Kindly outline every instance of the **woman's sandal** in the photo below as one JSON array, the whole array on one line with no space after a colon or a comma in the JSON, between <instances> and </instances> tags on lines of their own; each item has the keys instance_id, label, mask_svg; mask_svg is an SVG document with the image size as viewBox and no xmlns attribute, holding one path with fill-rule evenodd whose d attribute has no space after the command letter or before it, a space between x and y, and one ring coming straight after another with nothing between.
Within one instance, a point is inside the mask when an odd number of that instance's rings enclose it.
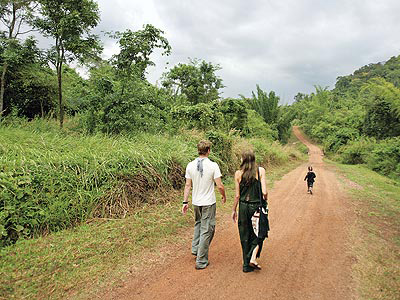
<instances>
[{"instance_id":1,"label":"woman's sandal","mask_svg":"<svg viewBox=\"0 0 400 300\"><path fill-rule=\"evenodd\" d=\"M254 262L250 262L249 265L250 266L257 270L261 270L261 267L257 264L259 263Z\"/></svg>"}]
</instances>

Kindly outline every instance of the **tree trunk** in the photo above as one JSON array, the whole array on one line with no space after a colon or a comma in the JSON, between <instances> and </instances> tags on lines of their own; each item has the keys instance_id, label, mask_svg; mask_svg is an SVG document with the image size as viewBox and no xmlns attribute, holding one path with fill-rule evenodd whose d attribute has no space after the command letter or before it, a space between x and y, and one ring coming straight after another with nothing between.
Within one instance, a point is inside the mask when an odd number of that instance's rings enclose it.
<instances>
[{"instance_id":1,"label":"tree trunk","mask_svg":"<svg viewBox=\"0 0 400 300\"><path fill-rule=\"evenodd\" d=\"M2 119L4 106L4 101L5 83L5 79L6 71L8 66L6 62L5 62L3 66L3 68L1 76L1 80L0 95L0 120Z\"/></svg>"},{"instance_id":2,"label":"tree trunk","mask_svg":"<svg viewBox=\"0 0 400 300\"><path fill-rule=\"evenodd\" d=\"M43 100L40 100L41 114L41 118L44 118L44 111L43 104Z\"/></svg>"},{"instance_id":3,"label":"tree trunk","mask_svg":"<svg viewBox=\"0 0 400 300\"><path fill-rule=\"evenodd\" d=\"M1 76L0 97L0 120L2 119L4 107L4 101L5 83L5 79L8 66L8 62L4 61L3 68ZM16 36L17 35L13 36L15 25L17 18L17 7L15 3L13 3L12 6L12 18L9 26L7 26L8 28L8 42L12 39L16 37Z\"/></svg>"},{"instance_id":4,"label":"tree trunk","mask_svg":"<svg viewBox=\"0 0 400 300\"><path fill-rule=\"evenodd\" d=\"M59 62L57 68L58 86L58 92L59 108L59 112L60 128L63 128L64 108L63 110L62 99L62 62Z\"/></svg>"},{"instance_id":5,"label":"tree trunk","mask_svg":"<svg viewBox=\"0 0 400 300\"><path fill-rule=\"evenodd\" d=\"M62 65L64 58L64 50L62 42L63 41L59 39L61 38L56 38L57 59L56 64L57 73L58 85L58 90L59 110L59 114L60 128L63 128L64 114L64 110L62 100Z\"/></svg>"}]
</instances>

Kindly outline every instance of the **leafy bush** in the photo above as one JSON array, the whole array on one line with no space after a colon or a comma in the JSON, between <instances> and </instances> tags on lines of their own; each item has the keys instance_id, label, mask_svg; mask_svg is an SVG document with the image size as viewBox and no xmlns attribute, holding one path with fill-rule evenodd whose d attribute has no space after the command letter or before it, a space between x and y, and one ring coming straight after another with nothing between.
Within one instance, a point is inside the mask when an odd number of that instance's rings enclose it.
<instances>
[{"instance_id":1,"label":"leafy bush","mask_svg":"<svg viewBox=\"0 0 400 300\"><path fill-rule=\"evenodd\" d=\"M248 118L245 104L243 100L231 99L226 99L222 101L217 100L209 103L199 103L195 105L179 105L172 108L172 117L177 127L182 127L190 129L211 130L216 130L228 132L233 129L242 132L246 126Z\"/></svg>"},{"instance_id":2,"label":"leafy bush","mask_svg":"<svg viewBox=\"0 0 400 300\"><path fill-rule=\"evenodd\" d=\"M369 167L373 170L385 175L396 179L400 179L400 137L396 137L389 139L383 140L377 143L367 157L367 163Z\"/></svg>"},{"instance_id":3,"label":"leafy bush","mask_svg":"<svg viewBox=\"0 0 400 300\"><path fill-rule=\"evenodd\" d=\"M376 144L376 140L371 138L362 138L358 140L351 141L347 144L339 148L338 151L339 156L342 163L351 164L363 164L367 163L368 156L374 148Z\"/></svg>"},{"instance_id":4,"label":"leafy bush","mask_svg":"<svg viewBox=\"0 0 400 300\"><path fill-rule=\"evenodd\" d=\"M347 144L347 142L353 140L358 137L358 132L356 129L352 128L342 127L337 127L336 130L329 135L325 137L323 141L324 149L327 152L335 152L342 146Z\"/></svg>"},{"instance_id":5,"label":"leafy bush","mask_svg":"<svg viewBox=\"0 0 400 300\"><path fill-rule=\"evenodd\" d=\"M269 124L265 123L264 119L255 111L253 110L247 110L248 118L247 127L245 131L246 132L246 136L253 137L257 137L264 138L270 140L277 140L278 138L278 132L277 130L272 128Z\"/></svg>"},{"instance_id":6,"label":"leafy bush","mask_svg":"<svg viewBox=\"0 0 400 300\"><path fill-rule=\"evenodd\" d=\"M232 162L234 162L232 150L233 138L223 133L216 131L207 131L206 134L206 138L212 143L212 147L211 158L218 162L220 164L221 170L225 173L232 173L235 169L236 165Z\"/></svg>"},{"instance_id":7,"label":"leafy bush","mask_svg":"<svg viewBox=\"0 0 400 300\"><path fill-rule=\"evenodd\" d=\"M140 130L146 132L159 132L164 126L167 119L165 102L160 94L162 92L155 87L141 80L130 82L128 86L124 87L124 93L116 92L106 97L105 104L103 110L100 127L103 132L112 133L127 133Z\"/></svg>"},{"instance_id":8,"label":"leafy bush","mask_svg":"<svg viewBox=\"0 0 400 300\"><path fill-rule=\"evenodd\" d=\"M215 109L216 105L214 103L208 104L204 103L200 103L195 105L183 105L177 106L172 109L172 118L177 126L186 128L191 129L195 128L196 129L204 130L213 128L217 128L219 124L221 124L223 116L219 111Z\"/></svg>"},{"instance_id":9,"label":"leafy bush","mask_svg":"<svg viewBox=\"0 0 400 300\"><path fill-rule=\"evenodd\" d=\"M378 141L373 138L362 138L358 140L349 142L348 144L340 148L338 152L341 162L351 164L365 164L371 169L384 175L399 179L400 177L400 137L399 137Z\"/></svg>"}]
</instances>

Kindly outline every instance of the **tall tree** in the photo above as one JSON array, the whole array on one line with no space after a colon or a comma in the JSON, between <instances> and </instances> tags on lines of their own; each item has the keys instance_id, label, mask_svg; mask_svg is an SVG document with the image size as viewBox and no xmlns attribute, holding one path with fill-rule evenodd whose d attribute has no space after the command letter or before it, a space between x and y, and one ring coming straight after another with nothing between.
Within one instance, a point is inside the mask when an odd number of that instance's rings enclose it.
<instances>
[{"instance_id":1,"label":"tall tree","mask_svg":"<svg viewBox=\"0 0 400 300\"><path fill-rule=\"evenodd\" d=\"M58 89L59 116L60 126L62 129L64 118L64 110L62 98L62 77L63 63L76 59L83 62L85 58L96 56L101 49L98 37L89 32L96 27L100 19L98 6L96 2L92 0L39 0L40 6L40 17L36 19L35 24L44 35L55 39L55 44L49 53L49 57L55 66L57 71Z\"/></svg>"},{"instance_id":2,"label":"tall tree","mask_svg":"<svg viewBox=\"0 0 400 300\"><path fill-rule=\"evenodd\" d=\"M164 74L163 85L164 87L172 89L176 94L183 94L191 104L208 103L219 98L219 90L225 86L222 84L222 80L214 73L222 68L221 67L205 61L191 60L189 64L183 64L181 63L171 69L168 73Z\"/></svg>"},{"instance_id":3,"label":"tall tree","mask_svg":"<svg viewBox=\"0 0 400 300\"><path fill-rule=\"evenodd\" d=\"M116 32L109 35L112 37L117 39L120 47L120 53L113 56L112 61L117 68L122 77L130 79L129 78L133 75L142 79L145 79L145 73L148 66L155 66L154 62L150 60L150 56L156 48L163 49L162 55L169 55L171 52L171 48L167 39L163 36L164 32L150 24L144 25L142 30L135 31L127 30L123 32Z\"/></svg>"},{"instance_id":4,"label":"tall tree","mask_svg":"<svg viewBox=\"0 0 400 300\"><path fill-rule=\"evenodd\" d=\"M280 98L276 95L274 91L272 91L267 95L257 84L257 95L252 91L252 97L249 101L251 108L258 112L262 116L264 120L267 124L276 124L278 119L279 113L279 106L278 106Z\"/></svg>"},{"instance_id":5,"label":"tall tree","mask_svg":"<svg viewBox=\"0 0 400 300\"><path fill-rule=\"evenodd\" d=\"M42 117L50 111L56 109L56 104L54 100L57 95L57 88L55 80L55 73L48 65L47 59L36 45L36 41L33 37L29 37L22 42L15 40L13 47L13 58L9 65L7 73L7 83L4 94L4 110L5 114L14 113L20 116L31 118L41 115ZM0 57L3 50L0 44Z\"/></svg>"},{"instance_id":6,"label":"tall tree","mask_svg":"<svg viewBox=\"0 0 400 300\"><path fill-rule=\"evenodd\" d=\"M363 127L363 133L369 136L375 137L379 139L398 136L400 135L400 89L396 87L391 83L382 78L375 78L370 80L363 86L359 95L359 98L364 101L366 112Z\"/></svg>"},{"instance_id":7,"label":"tall tree","mask_svg":"<svg viewBox=\"0 0 400 300\"><path fill-rule=\"evenodd\" d=\"M13 49L16 43L16 40L19 35L33 31L30 29L23 32L21 29L23 25L30 23L33 9L34 11L35 5L33 1L21 0L0 0L0 21L7 27L6 31L0 31L0 35L1 43L4 48L0 59L1 63L0 93L0 120L4 110L4 93L6 85L6 76L8 68L14 57L15 52Z\"/></svg>"}]
</instances>

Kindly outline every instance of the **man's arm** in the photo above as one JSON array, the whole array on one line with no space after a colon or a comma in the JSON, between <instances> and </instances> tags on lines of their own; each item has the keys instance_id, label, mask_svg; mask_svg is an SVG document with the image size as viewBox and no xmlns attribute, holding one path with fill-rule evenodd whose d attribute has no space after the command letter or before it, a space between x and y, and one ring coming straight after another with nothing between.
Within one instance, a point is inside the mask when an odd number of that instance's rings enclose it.
<instances>
[{"instance_id":1,"label":"man's arm","mask_svg":"<svg viewBox=\"0 0 400 300\"><path fill-rule=\"evenodd\" d=\"M224 186L222 182L221 177L219 177L215 179L214 180L220 193L222 197L222 203L224 204L226 202L226 198Z\"/></svg>"},{"instance_id":2,"label":"man's arm","mask_svg":"<svg viewBox=\"0 0 400 300\"><path fill-rule=\"evenodd\" d=\"M186 181L184 191L184 198L183 203L184 201L182 208L182 213L185 215L188 209L188 203L189 195L191 190L192 184L192 180L188 178L186 178Z\"/></svg>"}]
</instances>

